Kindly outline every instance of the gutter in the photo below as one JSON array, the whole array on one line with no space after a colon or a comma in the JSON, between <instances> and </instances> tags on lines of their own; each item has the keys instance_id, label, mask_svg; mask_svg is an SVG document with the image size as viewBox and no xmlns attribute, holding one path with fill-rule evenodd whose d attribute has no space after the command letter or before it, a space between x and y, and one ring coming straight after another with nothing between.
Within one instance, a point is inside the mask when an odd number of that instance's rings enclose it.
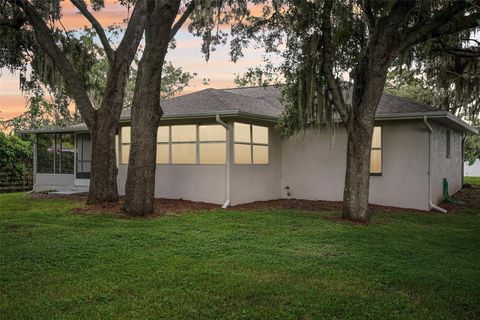
<instances>
[{"instance_id":1,"label":"gutter","mask_svg":"<svg viewBox=\"0 0 480 320\"><path fill-rule=\"evenodd\" d=\"M229 125L221 120L220 114L216 114L216 122L223 126L226 130L227 134L226 151L227 149L226 163L227 161L226 170L226 178L225 182L226 188L226 200L222 207L224 209L228 208L230 206L231 200L231 146L231 131Z\"/></svg>"},{"instance_id":2,"label":"gutter","mask_svg":"<svg viewBox=\"0 0 480 320\"><path fill-rule=\"evenodd\" d=\"M423 118L424 125L425 125L429 132L429 137L428 158L428 199L429 207L430 209L434 209L438 211L443 213L447 213L448 211L434 204L433 203L431 199L431 155L432 135L433 129L429 123L428 124L428 119L426 115Z\"/></svg>"}]
</instances>

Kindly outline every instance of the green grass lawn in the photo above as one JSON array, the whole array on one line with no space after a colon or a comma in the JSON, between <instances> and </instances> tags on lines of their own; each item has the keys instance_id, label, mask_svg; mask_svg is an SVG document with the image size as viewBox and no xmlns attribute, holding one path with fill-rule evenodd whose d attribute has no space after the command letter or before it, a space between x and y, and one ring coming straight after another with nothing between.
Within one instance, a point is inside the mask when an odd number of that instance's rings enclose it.
<instances>
[{"instance_id":1,"label":"green grass lawn","mask_svg":"<svg viewBox=\"0 0 480 320\"><path fill-rule=\"evenodd\" d=\"M480 177L465 177L465 183L467 183L475 185L480 185Z\"/></svg>"},{"instance_id":2,"label":"green grass lawn","mask_svg":"<svg viewBox=\"0 0 480 320\"><path fill-rule=\"evenodd\" d=\"M306 212L291 210L249 211L215 211L160 218L128 219L96 214L76 215L70 210L82 204L63 200L33 200L18 194L0 194L0 319L74 319L159 319L268 319L478 319L480 315L480 213L430 214L408 213L377 214L369 226L333 222L324 218L333 212Z\"/></svg>"}]
</instances>

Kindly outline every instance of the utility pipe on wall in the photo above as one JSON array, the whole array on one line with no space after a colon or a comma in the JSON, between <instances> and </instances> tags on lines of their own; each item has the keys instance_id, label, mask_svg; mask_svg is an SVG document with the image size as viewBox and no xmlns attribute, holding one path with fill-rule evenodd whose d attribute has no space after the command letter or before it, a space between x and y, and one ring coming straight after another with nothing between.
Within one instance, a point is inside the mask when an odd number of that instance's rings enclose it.
<instances>
[{"instance_id":1,"label":"utility pipe on wall","mask_svg":"<svg viewBox=\"0 0 480 320\"><path fill-rule=\"evenodd\" d=\"M226 188L226 200L222 207L224 209L228 208L230 206L231 200L231 194L230 181L231 177L230 173L231 169L231 141L230 143L231 137L231 131L228 124L221 120L220 116L218 113L216 116L216 121L226 129L227 134L226 151L227 149L226 162L227 162L226 169L226 182L225 180Z\"/></svg>"},{"instance_id":2,"label":"utility pipe on wall","mask_svg":"<svg viewBox=\"0 0 480 320\"><path fill-rule=\"evenodd\" d=\"M430 209L434 209L438 211L443 213L447 213L447 210L444 209L434 204L433 203L431 199L431 156L432 136L433 129L431 126L428 122L428 119L426 115L425 115L423 119L424 124L427 128L429 132L429 136L428 157L428 193L429 205Z\"/></svg>"}]
</instances>

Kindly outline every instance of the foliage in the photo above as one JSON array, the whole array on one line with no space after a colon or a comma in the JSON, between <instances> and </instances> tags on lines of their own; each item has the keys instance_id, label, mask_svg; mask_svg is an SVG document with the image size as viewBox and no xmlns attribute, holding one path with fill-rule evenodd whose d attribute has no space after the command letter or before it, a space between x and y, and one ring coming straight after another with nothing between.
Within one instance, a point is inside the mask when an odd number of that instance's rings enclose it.
<instances>
[{"instance_id":1,"label":"foliage","mask_svg":"<svg viewBox=\"0 0 480 320\"><path fill-rule=\"evenodd\" d=\"M18 136L11 134L6 134L0 131L0 172L7 172L5 171L13 172L18 177L31 176L33 168L33 150L31 142L23 140Z\"/></svg>"},{"instance_id":2,"label":"foliage","mask_svg":"<svg viewBox=\"0 0 480 320\"><path fill-rule=\"evenodd\" d=\"M480 274L478 269L480 237L479 202L476 211L444 215L438 214L421 214L408 211L381 213L375 216L371 225L359 226L329 220L333 212L309 212L294 210L242 211L235 210L202 212L145 219L124 219L102 214L72 214L72 208L84 206L79 202L68 200L34 200L22 194L0 194L0 273L2 277L0 284L0 311L3 319L36 318L65 318L72 317L90 319L121 318L212 319L392 319L476 319L480 313L480 303L476 293L480 291Z\"/></svg>"},{"instance_id":3,"label":"foliage","mask_svg":"<svg viewBox=\"0 0 480 320\"><path fill-rule=\"evenodd\" d=\"M235 74L234 82L238 87L255 86L265 86L275 84L280 84L280 75L275 68L272 63L268 62L264 66L258 67L248 67L246 72L242 74Z\"/></svg>"},{"instance_id":4,"label":"foliage","mask_svg":"<svg viewBox=\"0 0 480 320\"><path fill-rule=\"evenodd\" d=\"M476 160L480 159L480 135L469 135L466 137L465 144L465 160L468 161L470 165L474 163ZM480 130L480 127L476 128Z\"/></svg>"}]
</instances>

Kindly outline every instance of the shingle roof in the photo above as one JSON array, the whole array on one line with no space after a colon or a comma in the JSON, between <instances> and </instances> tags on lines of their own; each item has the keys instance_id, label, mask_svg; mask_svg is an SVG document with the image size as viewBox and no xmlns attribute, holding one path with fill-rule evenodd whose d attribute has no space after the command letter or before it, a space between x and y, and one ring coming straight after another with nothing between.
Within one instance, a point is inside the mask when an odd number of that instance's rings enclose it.
<instances>
[{"instance_id":1,"label":"shingle roof","mask_svg":"<svg viewBox=\"0 0 480 320\"><path fill-rule=\"evenodd\" d=\"M281 96L281 87L277 86L264 86L260 87L231 88L227 89L208 89L161 101L161 103L164 115L162 119L183 118L193 118L201 116L206 116L211 117L217 114L234 116L238 115L256 117L262 117L271 121L275 121L282 113L284 108L280 100ZM383 93L376 115L379 119L392 118L406 118L409 116L422 117L428 113L429 116L434 115L446 117L448 113L428 105L389 94ZM123 110L121 116L121 120L128 121L130 118L130 110ZM74 129L78 130L87 128L83 124L63 128L63 130ZM448 117L454 117L452 114Z\"/></svg>"},{"instance_id":2,"label":"shingle roof","mask_svg":"<svg viewBox=\"0 0 480 320\"><path fill-rule=\"evenodd\" d=\"M207 89L189 94L169 99L162 101L162 108L164 112L164 117L188 116L192 116L222 113L234 112L276 118L280 116L284 109L280 100L281 96L281 87L275 86L267 86L265 87L255 87L224 89ZM384 93L382 97L376 115L411 113L433 112L440 111L433 107L396 96ZM130 110L125 110L122 114L122 119L130 119Z\"/></svg>"}]
</instances>

